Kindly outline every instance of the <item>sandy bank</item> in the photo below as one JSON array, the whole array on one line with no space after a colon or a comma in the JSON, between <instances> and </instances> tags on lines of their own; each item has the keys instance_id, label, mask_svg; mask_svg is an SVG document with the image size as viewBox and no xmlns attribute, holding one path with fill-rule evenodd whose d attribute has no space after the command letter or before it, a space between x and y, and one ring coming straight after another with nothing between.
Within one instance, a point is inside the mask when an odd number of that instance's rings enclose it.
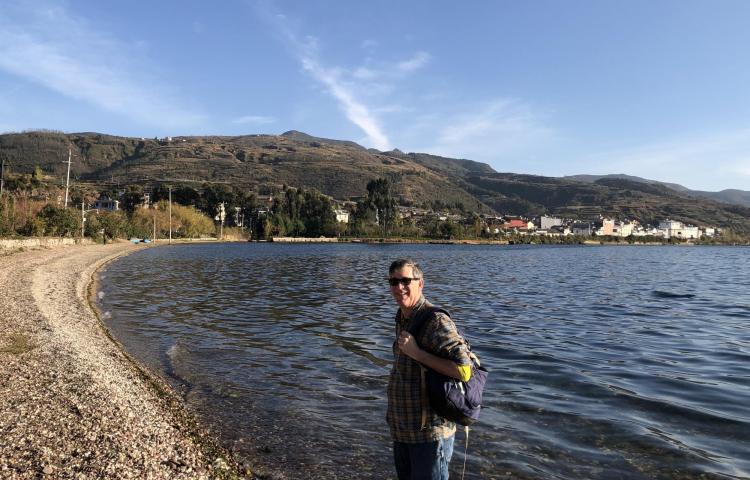
<instances>
[{"instance_id":1,"label":"sandy bank","mask_svg":"<svg viewBox=\"0 0 750 480\"><path fill-rule=\"evenodd\" d=\"M224 455L191 420L165 384L143 374L107 336L88 304L86 291L92 274L100 265L122 254L142 248L128 243L109 245L80 245L30 251L0 257L0 478L207 478L236 476L237 469L224 469L225 463L215 457Z\"/></svg>"}]
</instances>

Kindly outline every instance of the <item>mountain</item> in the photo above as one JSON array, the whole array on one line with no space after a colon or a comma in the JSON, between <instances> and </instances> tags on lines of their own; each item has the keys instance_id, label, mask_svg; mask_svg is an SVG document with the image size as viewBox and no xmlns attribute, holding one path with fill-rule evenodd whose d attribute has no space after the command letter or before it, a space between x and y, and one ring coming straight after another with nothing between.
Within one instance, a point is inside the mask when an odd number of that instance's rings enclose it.
<instances>
[{"instance_id":1,"label":"mountain","mask_svg":"<svg viewBox=\"0 0 750 480\"><path fill-rule=\"evenodd\" d=\"M150 185L166 182L200 184L204 182L226 183L250 190L275 189L287 185L316 189L337 199L348 199L365 196L367 182L384 176L394 182L396 198L403 204L440 202L453 205L460 204L467 209L482 212L491 212L490 208L480 203L451 177L413 161L365 149L353 142L323 139L298 132L289 132L282 136L267 135L180 137L165 139L142 139L112 136L95 133L79 133L32 132L28 133L0 135L0 155L7 159L13 171L29 173L38 165L45 173L64 177L69 147L74 155L71 171L72 178L90 182L126 184L135 183Z\"/></svg>"},{"instance_id":2,"label":"mountain","mask_svg":"<svg viewBox=\"0 0 750 480\"><path fill-rule=\"evenodd\" d=\"M93 133L32 132L0 135L0 154L15 172L31 173L37 165L48 175L64 179L68 149L72 149L71 179L107 186L137 183L150 186L165 182L199 185L205 182L233 184L239 188L261 192L276 191L285 185L316 189L339 200L356 199L366 194L366 185L371 180L384 177L392 181L395 195L401 204L459 207L469 211L530 216L548 214L592 220L602 215L651 223L667 218L703 225L727 227L743 233L750 233L750 208L700 197L696 193L678 185L621 175L578 176L561 178L498 172L482 162L394 150L386 152L365 148L353 142L316 137L297 131L290 131L280 135L209 136L161 139L129 138ZM741 190L731 198L744 199Z\"/></svg>"},{"instance_id":3,"label":"mountain","mask_svg":"<svg viewBox=\"0 0 750 480\"><path fill-rule=\"evenodd\" d=\"M689 191L690 195L715 200L720 202L745 206L750 208L750 192L734 189L726 189L718 192L698 191Z\"/></svg>"},{"instance_id":4,"label":"mountain","mask_svg":"<svg viewBox=\"0 0 750 480\"><path fill-rule=\"evenodd\" d=\"M690 190L685 187L678 184L646 179L641 177L634 176L623 174L593 175L582 174L582 175L565 176L566 179L588 183L593 183L603 178L608 179L620 179L650 184L660 184L679 192L686 192Z\"/></svg>"},{"instance_id":5,"label":"mountain","mask_svg":"<svg viewBox=\"0 0 750 480\"><path fill-rule=\"evenodd\" d=\"M750 207L750 192L733 189L727 189L717 192L692 190L678 184L646 179L640 177L621 174L612 174L608 175L578 175L562 177L566 179L588 183L593 183L603 178L614 179L622 179L649 184L660 184L678 192L682 192L694 197L699 197L726 203Z\"/></svg>"},{"instance_id":6,"label":"mountain","mask_svg":"<svg viewBox=\"0 0 750 480\"><path fill-rule=\"evenodd\" d=\"M366 148L352 141L328 139L326 138L315 137L305 133L294 130L290 130L282 134L281 136L299 142L305 142L310 144L319 143L317 144L324 143L351 147L363 150L367 150Z\"/></svg>"}]
</instances>

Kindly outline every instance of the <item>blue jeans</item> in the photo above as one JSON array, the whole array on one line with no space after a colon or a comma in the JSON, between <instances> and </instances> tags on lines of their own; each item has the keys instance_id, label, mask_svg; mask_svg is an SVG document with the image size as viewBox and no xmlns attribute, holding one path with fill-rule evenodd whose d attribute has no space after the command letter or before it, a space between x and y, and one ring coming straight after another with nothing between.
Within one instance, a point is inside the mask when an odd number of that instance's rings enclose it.
<instances>
[{"instance_id":1,"label":"blue jeans","mask_svg":"<svg viewBox=\"0 0 750 480\"><path fill-rule=\"evenodd\" d=\"M455 435L451 436L438 441L421 443L410 443L394 442L393 446L396 471L399 480L449 480L448 466L452 456Z\"/></svg>"}]
</instances>

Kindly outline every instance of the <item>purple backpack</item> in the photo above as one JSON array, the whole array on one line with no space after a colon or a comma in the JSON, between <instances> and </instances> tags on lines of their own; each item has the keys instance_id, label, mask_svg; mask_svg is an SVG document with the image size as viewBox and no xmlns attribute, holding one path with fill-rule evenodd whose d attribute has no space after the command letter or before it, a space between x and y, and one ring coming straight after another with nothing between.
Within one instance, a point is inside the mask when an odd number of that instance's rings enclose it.
<instances>
[{"instance_id":1,"label":"purple backpack","mask_svg":"<svg viewBox=\"0 0 750 480\"><path fill-rule=\"evenodd\" d=\"M467 383L442 374L426 367L422 367L425 371L424 377L430 405L440 416L456 423L466 426L473 425L478 419L481 408L482 397L488 374L488 370L478 365L472 361L472 375ZM418 313L410 325L408 330L416 339L428 322L434 319L437 311L450 316L446 310L429 305L425 305ZM471 352L470 346L467 340L467 346Z\"/></svg>"}]
</instances>

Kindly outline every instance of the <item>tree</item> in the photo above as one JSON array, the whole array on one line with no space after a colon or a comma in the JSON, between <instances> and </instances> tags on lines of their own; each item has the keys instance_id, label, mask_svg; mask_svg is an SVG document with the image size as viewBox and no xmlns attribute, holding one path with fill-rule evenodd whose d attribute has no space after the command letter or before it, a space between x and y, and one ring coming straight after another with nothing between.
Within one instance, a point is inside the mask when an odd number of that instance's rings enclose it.
<instances>
[{"instance_id":1,"label":"tree","mask_svg":"<svg viewBox=\"0 0 750 480\"><path fill-rule=\"evenodd\" d=\"M377 223L381 228L383 236L387 236L389 229L393 227L395 223L397 210L397 205L392 193L392 186L390 181L386 178L380 178L370 181L367 185L368 194L367 199L369 207L375 209L376 215Z\"/></svg>"},{"instance_id":2,"label":"tree","mask_svg":"<svg viewBox=\"0 0 750 480\"><path fill-rule=\"evenodd\" d=\"M332 236L336 234L336 217L331 203L329 198L315 192L307 192L304 197L304 202L300 211L300 214L304 222L304 228L307 236Z\"/></svg>"},{"instance_id":3,"label":"tree","mask_svg":"<svg viewBox=\"0 0 750 480\"><path fill-rule=\"evenodd\" d=\"M74 209L59 208L47 203L36 216L44 223L44 234L51 236L73 236L80 231L80 219L77 213Z\"/></svg>"},{"instance_id":4,"label":"tree","mask_svg":"<svg viewBox=\"0 0 750 480\"><path fill-rule=\"evenodd\" d=\"M108 239L120 238L126 233L127 225L127 218L121 211L107 211L106 212L102 212L96 215L100 228L100 232L103 230L102 234L104 238L104 243Z\"/></svg>"},{"instance_id":5,"label":"tree","mask_svg":"<svg viewBox=\"0 0 750 480\"><path fill-rule=\"evenodd\" d=\"M213 217L218 214L219 204L224 203L226 211L232 211L237 202L237 196L234 190L231 186L223 184L213 184L207 183L203 185L203 194L201 200L196 206L205 213Z\"/></svg>"},{"instance_id":6,"label":"tree","mask_svg":"<svg viewBox=\"0 0 750 480\"><path fill-rule=\"evenodd\" d=\"M142 186L138 185L129 185L126 191L123 196L122 201L122 208L129 213L132 213L136 208L142 204L144 194Z\"/></svg>"},{"instance_id":7,"label":"tree","mask_svg":"<svg viewBox=\"0 0 750 480\"><path fill-rule=\"evenodd\" d=\"M187 185L179 185L173 189L172 194L172 200L182 205L189 206L195 206L200 202L201 196L200 192L194 188Z\"/></svg>"},{"instance_id":8,"label":"tree","mask_svg":"<svg viewBox=\"0 0 750 480\"><path fill-rule=\"evenodd\" d=\"M362 236L369 236L376 235L379 229L376 226L376 211L368 200L359 200L351 218L351 228L352 234Z\"/></svg>"},{"instance_id":9,"label":"tree","mask_svg":"<svg viewBox=\"0 0 750 480\"><path fill-rule=\"evenodd\" d=\"M32 185L36 187L40 186L43 182L44 180L44 176L41 168L37 165L36 165L33 172L32 179Z\"/></svg>"}]
</instances>

